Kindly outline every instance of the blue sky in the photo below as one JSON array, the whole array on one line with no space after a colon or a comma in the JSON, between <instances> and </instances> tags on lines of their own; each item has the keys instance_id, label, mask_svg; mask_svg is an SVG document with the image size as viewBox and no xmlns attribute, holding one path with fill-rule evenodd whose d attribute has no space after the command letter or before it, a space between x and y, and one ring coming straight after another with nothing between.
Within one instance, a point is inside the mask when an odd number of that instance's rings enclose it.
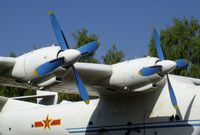
<instances>
[{"instance_id":1,"label":"blue sky","mask_svg":"<svg viewBox=\"0 0 200 135\"><path fill-rule=\"evenodd\" d=\"M181 18L185 17L189 18L192 16L200 20L200 1L196 0L155 0L153 1L147 0L83 0L19 0L15 1L11 0L0 0L0 47L1 45L0 55L4 56L8 55L12 51L16 52L19 55L31 50L33 45L40 47L48 46L54 43L57 43L51 25L48 13L49 10L53 10L56 15L67 38L70 46L73 46L75 42L71 34L83 28L87 28L90 33L97 34L100 38L101 45L97 52L97 57L99 58L106 53L107 50L114 44L125 53L126 59L129 59L143 56L144 54L148 54L148 45L153 27L157 28L158 31L170 25L173 17L177 17Z\"/></svg>"}]
</instances>

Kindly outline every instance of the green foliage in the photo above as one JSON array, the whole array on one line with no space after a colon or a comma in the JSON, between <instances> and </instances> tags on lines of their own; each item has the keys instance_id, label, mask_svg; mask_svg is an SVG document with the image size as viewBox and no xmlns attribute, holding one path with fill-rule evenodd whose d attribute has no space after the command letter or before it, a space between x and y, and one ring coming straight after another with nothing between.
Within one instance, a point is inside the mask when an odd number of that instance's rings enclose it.
<instances>
[{"instance_id":1,"label":"green foliage","mask_svg":"<svg viewBox=\"0 0 200 135\"><path fill-rule=\"evenodd\" d=\"M70 94L62 93L58 93L59 95L58 94L59 99L58 97L58 103L62 102L63 100L74 101L81 101L81 99L80 95L76 94Z\"/></svg>"},{"instance_id":2,"label":"green foliage","mask_svg":"<svg viewBox=\"0 0 200 135\"><path fill-rule=\"evenodd\" d=\"M32 47L34 49L32 50L36 50L39 49L34 43Z\"/></svg>"},{"instance_id":3,"label":"green foliage","mask_svg":"<svg viewBox=\"0 0 200 135\"><path fill-rule=\"evenodd\" d=\"M28 95L35 95L36 94L35 91L31 90L23 89L19 88L11 87L0 86L0 96L11 97L21 96Z\"/></svg>"},{"instance_id":4,"label":"green foliage","mask_svg":"<svg viewBox=\"0 0 200 135\"><path fill-rule=\"evenodd\" d=\"M163 50L165 57L165 59L174 60L182 58L184 58L189 61L189 67L186 69L178 69L174 71L174 74L189 76L194 77L200 77L200 74L195 71L199 71L200 57L199 53L200 51L200 25L198 21L194 18L189 19L185 18L184 19L174 18L173 21L172 25L160 31L160 38ZM157 55L153 38L153 34L150 41L150 45L149 54L151 56L156 56L157 58Z\"/></svg>"},{"instance_id":5,"label":"green foliage","mask_svg":"<svg viewBox=\"0 0 200 135\"><path fill-rule=\"evenodd\" d=\"M73 101L82 101L82 100L79 94L72 94L62 93L58 93L59 95L58 94L59 99L58 97L58 103L62 102L64 100L75 102ZM99 97L93 96L88 97L91 99L95 99Z\"/></svg>"},{"instance_id":6,"label":"green foliage","mask_svg":"<svg viewBox=\"0 0 200 135\"><path fill-rule=\"evenodd\" d=\"M194 78L199 78L200 76L200 65L198 64L192 64L190 68L189 67L189 71L186 70L182 70L180 73L180 75L187 76L196 77Z\"/></svg>"},{"instance_id":7,"label":"green foliage","mask_svg":"<svg viewBox=\"0 0 200 135\"><path fill-rule=\"evenodd\" d=\"M100 43L98 41L98 37L94 34L90 34L90 36L87 29L83 29L77 32L78 33L74 33L71 35L75 38L76 42L75 48L78 48L86 44L87 43L94 41L97 41L99 46L100 46ZM99 63L97 59L94 57L95 53L95 52L88 55L82 57L79 61L82 62L95 63Z\"/></svg>"},{"instance_id":8,"label":"green foliage","mask_svg":"<svg viewBox=\"0 0 200 135\"><path fill-rule=\"evenodd\" d=\"M102 56L102 58L105 64L110 64L108 65L114 64L120 62L124 59L124 53L123 52L118 50L116 46L117 45L113 45L111 49L108 50L105 56Z\"/></svg>"}]
</instances>

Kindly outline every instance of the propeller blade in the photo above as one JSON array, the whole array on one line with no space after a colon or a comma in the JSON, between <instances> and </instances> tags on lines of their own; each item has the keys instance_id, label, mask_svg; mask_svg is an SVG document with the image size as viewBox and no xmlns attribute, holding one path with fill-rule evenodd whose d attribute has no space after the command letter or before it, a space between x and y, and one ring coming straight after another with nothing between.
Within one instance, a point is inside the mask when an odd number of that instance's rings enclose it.
<instances>
[{"instance_id":1,"label":"propeller blade","mask_svg":"<svg viewBox=\"0 0 200 135\"><path fill-rule=\"evenodd\" d=\"M56 18L56 17L53 12L54 11L49 11L51 23L55 34L56 36L56 40L57 38L58 43L62 50L70 49L69 48L69 47L67 43L66 39L62 30L61 29L60 24L59 24L57 19Z\"/></svg>"},{"instance_id":2,"label":"propeller blade","mask_svg":"<svg viewBox=\"0 0 200 135\"><path fill-rule=\"evenodd\" d=\"M89 104L89 97L86 89L78 73L72 64L72 67L74 75L78 88L79 92L81 96L81 97L86 104Z\"/></svg>"},{"instance_id":3,"label":"propeller blade","mask_svg":"<svg viewBox=\"0 0 200 135\"><path fill-rule=\"evenodd\" d=\"M174 108L177 109L178 107L176 98L173 88L169 79L168 75L167 74L167 79L169 90L169 91L171 102Z\"/></svg>"},{"instance_id":4,"label":"propeller blade","mask_svg":"<svg viewBox=\"0 0 200 135\"><path fill-rule=\"evenodd\" d=\"M81 53L83 55L88 54L95 51L98 47L98 43L95 41L91 42L90 42L86 44L83 46L82 46L79 48L78 49Z\"/></svg>"},{"instance_id":5,"label":"propeller blade","mask_svg":"<svg viewBox=\"0 0 200 135\"><path fill-rule=\"evenodd\" d=\"M60 58L58 58L45 63L37 67L34 71L35 72L33 72L35 77L42 76L48 74L50 72L63 64L64 64L64 58L62 57Z\"/></svg>"},{"instance_id":6,"label":"propeller blade","mask_svg":"<svg viewBox=\"0 0 200 135\"><path fill-rule=\"evenodd\" d=\"M153 66L147 67L142 68L139 72L140 75L144 76L148 76L161 72L162 68L162 66L158 65L157 66Z\"/></svg>"},{"instance_id":7,"label":"propeller blade","mask_svg":"<svg viewBox=\"0 0 200 135\"><path fill-rule=\"evenodd\" d=\"M164 60L164 55L161 47L160 40L160 39L156 30L157 29L153 29L154 41L155 41L156 49L158 56L160 60Z\"/></svg>"},{"instance_id":8,"label":"propeller blade","mask_svg":"<svg viewBox=\"0 0 200 135\"><path fill-rule=\"evenodd\" d=\"M181 68L186 67L188 66L188 62L184 59L180 59L175 61L177 66L177 67Z\"/></svg>"}]
</instances>

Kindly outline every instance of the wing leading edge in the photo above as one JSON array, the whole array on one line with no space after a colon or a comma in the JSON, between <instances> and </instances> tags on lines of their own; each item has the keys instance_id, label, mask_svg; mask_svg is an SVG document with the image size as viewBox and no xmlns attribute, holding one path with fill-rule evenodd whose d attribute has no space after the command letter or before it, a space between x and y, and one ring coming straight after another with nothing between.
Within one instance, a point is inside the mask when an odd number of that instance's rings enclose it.
<instances>
[{"instance_id":1,"label":"wing leading edge","mask_svg":"<svg viewBox=\"0 0 200 135\"><path fill-rule=\"evenodd\" d=\"M112 74L112 66L110 65L99 64L89 63L82 63L78 62L74 65L83 81L89 91L88 90L89 95L99 95L95 86L101 85L101 84L105 82L105 80L109 78ZM64 78L63 82L53 87L49 88L50 91L55 91L69 93L78 93L77 88L75 83L73 74L71 69L68 69L69 71L67 75Z\"/></svg>"}]
</instances>

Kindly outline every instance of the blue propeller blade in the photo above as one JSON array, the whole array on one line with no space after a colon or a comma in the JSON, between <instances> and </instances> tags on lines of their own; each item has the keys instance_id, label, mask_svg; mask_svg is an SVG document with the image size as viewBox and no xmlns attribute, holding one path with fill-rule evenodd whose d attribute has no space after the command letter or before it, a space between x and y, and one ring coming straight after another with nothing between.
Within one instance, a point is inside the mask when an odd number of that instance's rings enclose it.
<instances>
[{"instance_id":1,"label":"blue propeller blade","mask_svg":"<svg viewBox=\"0 0 200 135\"><path fill-rule=\"evenodd\" d=\"M47 74L63 64L64 64L64 58L62 57L63 58L58 58L51 61L45 63L36 68L34 72L34 76L38 77L39 76L43 76Z\"/></svg>"},{"instance_id":2,"label":"blue propeller blade","mask_svg":"<svg viewBox=\"0 0 200 135\"><path fill-rule=\"evenodd\" d=\"M162 70L162 66L149 66L151 67L146 67L142 68L139 72L140 75L144 76L148 76L158 73Z\"/></svg>"},{"instance_id":3,"label":"blue propeller blade","mask_svg":"<svg viewBox=\"0 0 200 135\"><path fill-rule=\"evenodd\" d=\"M180 59L175 61L177 66L177 67L181 68L186 67L188 66L188 62L184 59Z\"/></svg>"},{"instance_id":4,"label":"blue propeller blade","mask_svg":"<svg viewBox=\"0 0 200 135\"><path fill-rule=\"evenodd\" d=\"M167 81L168 83L169 91L171 102L174 108L177 109L178 107L176 97L173 89L168 76L167 74Z\"/></svg>"},{"instance_id":5,"label":"blue propeller blade","mask_svg":"<svg viewBox=\"0 0 200 135\"><path fill-rule=\"evenodd\" d=\"M161 47L160 40L160 39L157 33L156 29L153 29L154 41L155 41L156 49L158 56L160 60L164 60L164 55Z\"/></svg>"},{"instance_id":6,"label":"blue propeller blade","mask_svg":"<svg viewBox=\"0 0 200 135\"><path fill-rule=\"evenodd\" d=\"M161 46L160 41L160 39L157 33L156 29L153 29L154 41L155 41L156 49L158 56L161 61L166 59L163 58L165 57L164 56ZM168 86L170 97L171 102L174 108L177 110L178 108L176 97L172 86L168 76L168 74L166 74L167 78ZM177 67L183 67L187 66L187 64L186 60L182 59L178 60L176 60L176 63Z\"/></svg>"},{"instance_id":7,"label":"blue propeller blade","mask_svg":"<svg viewBox=\"0 0 200 135\"><path fill-rule=\"evenodd\" d=\"M91 42L90 42L86 44L83 46L82 46L79 48L78 49L81 53L83 55L88 54L95 51L98 47L98 43L95 41Z\"/></svg>"},{"instance_id":8,"label":"blue propeller blade","mask_svg":"<svg viewBox=\"0 0 200 135\"><path fill-rule=\"evenodd\" d=\"M78 88L80 94L83 101L85 101L86 104L89 104L89 97L86 89L79 75L73 65L72 66L72 67L74 75Z\"/></svg>"},{"instance_id":9,"label":"blue propeller blade","mask_svg":"<svg viewBox=\"0 0 200 135\"><path fill-rule=\"evenodd\" d=\"M54 11L49 11L51 23L55 34L56 36L56 40L57 38L58 43L62 50L70 49L69 48L69 46L68 45L65 37L63 31L62 31L57 19L56 18L53 12Z\"/></svg>"}]
</instances>

